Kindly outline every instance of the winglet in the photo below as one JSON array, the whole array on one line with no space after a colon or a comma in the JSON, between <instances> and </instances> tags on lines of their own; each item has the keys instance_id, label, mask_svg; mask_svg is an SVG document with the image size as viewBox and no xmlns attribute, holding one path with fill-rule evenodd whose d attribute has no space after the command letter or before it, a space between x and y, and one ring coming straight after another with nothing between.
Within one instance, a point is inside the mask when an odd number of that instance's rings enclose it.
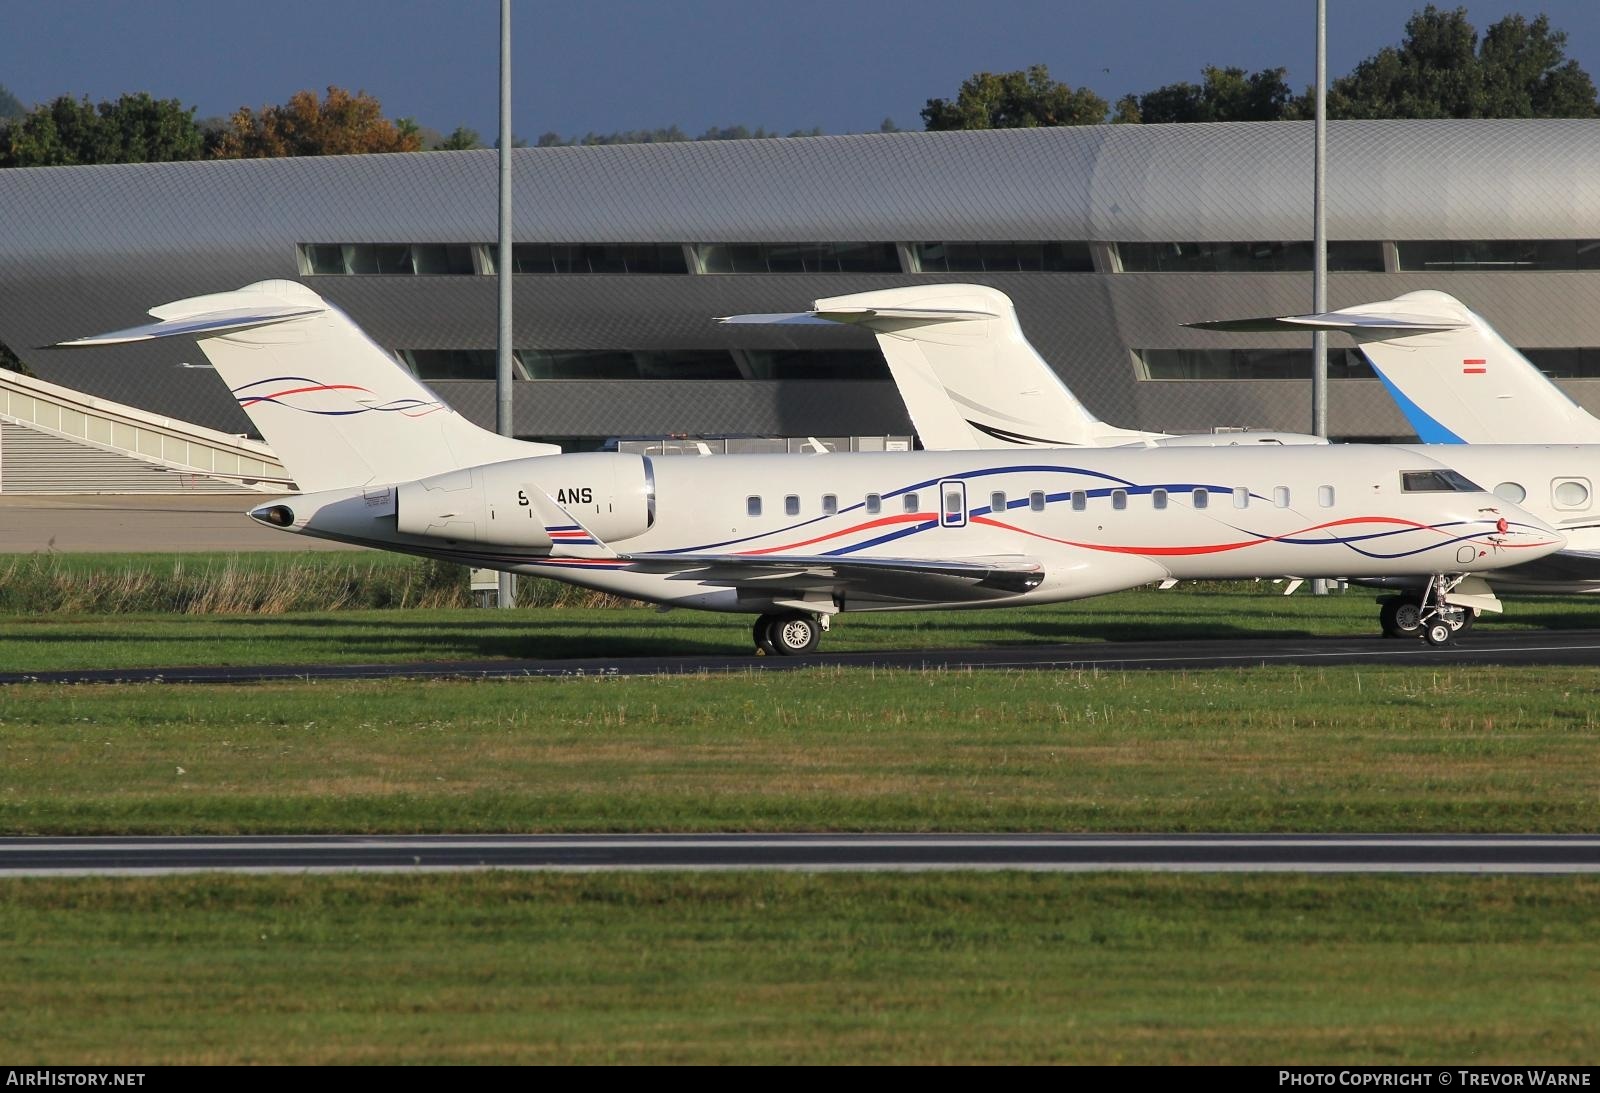
<instances>
[{"instance_id":1,"label":"winglet","mask_svg":"<svg viewBox=\"0 0 1600 1093\"><path fill-rule=\"evenodd\" d=\"M551 558L616 559L618 554L544 491L530 485L526 490L531 506L551 541Z\"/></svg>"}]
</instances>

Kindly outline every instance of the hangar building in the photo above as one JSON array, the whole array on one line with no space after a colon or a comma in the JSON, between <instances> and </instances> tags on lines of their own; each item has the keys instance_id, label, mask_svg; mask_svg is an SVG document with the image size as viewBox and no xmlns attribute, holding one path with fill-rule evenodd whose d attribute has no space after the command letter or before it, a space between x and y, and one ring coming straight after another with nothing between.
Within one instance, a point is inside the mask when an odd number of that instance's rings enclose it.
<instances>
[{"instance_id":1,"label":"hangar building","mask_svg":"<svg viewBox=\"0 0 1600 1093\"><path fill-rule=\"evenodd\" d=\"M1177 432L1234 426L1303 430L1309 425L1309 337L1192 332L1183 321L1306 311L1310 305L1311 126L1309 122L1089 127L530 149L515 152L517 434L582 447L627 434L873 435L909 432L909 423L869 336L852 329L717 326L717 314L802 310L818 297L956 279L992 285L1011 295L1031 340L1097 415L1121 426ZM496 152L484 151L0 170L0 338L45 381L232 434L250 429L231 397L194 346L178 339L91 353L48 353L36 346L142 322L148 306L270 278L297 278L333 301L472 420L492 424L495 309ZM1463 298L1592 410L1600 405L1600 122L1579 120L1338 121L1329 125L1330 299L1337 308L1431 286ZM1410 431L1369 369L1333 337L1329 428L1336 438L1403 438Z\"/></svg>"}]
</instances>

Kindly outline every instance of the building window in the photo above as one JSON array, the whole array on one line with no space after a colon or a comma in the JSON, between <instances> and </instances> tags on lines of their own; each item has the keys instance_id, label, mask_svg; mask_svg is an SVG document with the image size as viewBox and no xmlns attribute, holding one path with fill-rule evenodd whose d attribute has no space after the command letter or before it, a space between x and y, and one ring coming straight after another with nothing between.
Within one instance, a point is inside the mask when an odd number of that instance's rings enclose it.
<instances>
[{"instance_id":1,"label":"building window","mask_svg":"<svg viewBox=\"0 0 1600 1093\"><path fill-rule=\"evenodd\" d=\"M521 274L688 274L682 244L578 243L513 243L513 272ZM489 262L487 272L492 272L496 248L488 247Z\"/></svg>"},{"instance_id":2,"label":"building window","mask_svg":"<svg viewBox=\"0 0 1600 1093\"><path fill-rule=\"evenodd\" d=\"M1116 244L1122 271L1127 272L1287 272L1310 271L1313 267L1313 245L1310 241L1264 242L1120 242ZM1384 272L1384 265L1381 242L1328 242L1328 269L1332 272Z\"/></svg>"},{"instance_id":3,"label":"building window","mask_svg":"<svg viewBox=\"0 0 1600 1093\"><path fill-rule=\"evenodd\" d=\"M1032 491L1029 496L1029 510L1035 512L1044 512L1046 505L1046 497L1044 491Z\"/></svg>"},{"instance_id":4,"label":"building window","mask_svg":"<svg viewBox=\"0 0 1600 1093\"><path fill-rule=\"evenodd\" d=\"M694 380L736 380L741 377L737 363L727 350L582 350L525 349L517 351L528 378L539 380L553 379Z\"/></svg>"},{"instance_id":5,"label":"building window","mask_svg":"<svg viewBox=\"0 0 1600 1093\"><path fill-rule=\"evenodd\" d=\"M762 514L762 498L756 495L752 495L747 498L747 515L751 517L760 517Z\"/></svg>"},{"instance_id":6,"label":"building window","mask_svg":"<svg viewBox=\"0 0 1600 1093\"><path fill-rule=\"evenodd\" d=\"M914 244L914 252L918 272L1092 272L1094 267L1088 242L1046 242L927 242Z\"/></svg>"},{"instance_id":7,"label":"building window","mask_svg":"<svg viewBox=\"0 0 1600 1093\"><path fill-rule=\"evenodd\" d=\"M1396 247L1400 270L1410 272L1569 270L1600 269L1600 240L1521 240L1429 241L1396 241Z\"/></svg>"},{"instance_id":8,"label":"building window","mask_svg":"<svg viewBox=\"0 0 1600 1093\"><path fill-rule=\"evenodd\" d=\"M881 513L881 495L875 493L866 495L864 508L867 514L874 515Z\"/></svg>"},{"instance_id":9,"label":"building window","mask_svg":"<svg viewBox=\"0 0 1600 1093\"><path fill-rule=\"evenodd\" d=\"M470 275L476 273L471 246L467 244L398 244L304 244L300 246L302 271L307 274L382 275Z\"/></svg>"},{"instance_id":10,"label":"building window","mask_svg":"<svg viewBox=\"0 0 1600 1093\"><path fill-rule=\"evenodd\" d=\"M1309 349L1138 349L1134 351L1136 377L1142 380L1227 380L1310 379L1313 359ZM1375 375L1365 358L1355 349L1329 348L1328 353L1328 375L1330 379L1375 379Z\"/></svg>"},{"instance_id":11,"label":"building window","mask_svg":"<svg viewBox=\"0 0 1600 1093\"><path fill-rule=\"evenodd\" d=\"M891 377L882 354L877 350L831 350L739 349L738 353L750 378L760 380L833 380L890 381Z\"/></svg>"},{"instance_id":12,"label":"building window","mask_svg":"<svg viewBox=\"0 0 1600 1093\"><path fill-rule=\"evenodd\" d=\"M823 243L705 243L695 245L701 269L708 274L901 272L897 246L893 243L867 242L827 242Z\"/></svg>"}]
</instances>

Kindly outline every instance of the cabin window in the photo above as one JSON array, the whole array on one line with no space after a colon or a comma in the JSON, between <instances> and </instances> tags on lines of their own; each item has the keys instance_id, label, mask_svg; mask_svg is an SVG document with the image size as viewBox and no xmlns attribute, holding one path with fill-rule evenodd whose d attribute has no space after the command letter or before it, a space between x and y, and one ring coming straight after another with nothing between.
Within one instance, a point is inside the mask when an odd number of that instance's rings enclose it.
<instances>
[{"instance_id":1,"label":"cabin window","mask_svg":"<svg viewBox=\"0 0 1600 1093\"><path fill-rule=\"evenodd\" d=\"M1045 510L1046 504L1046 494L1042 491L1032 491L1029 496L1029 507L1032 512L1041 512Z\"/></svg>"},{"instance_id":2,"label":"cabin window","mask_svg":"<svg viewBox=\"0 0 1600 1093\"><path fill-rule=\"evenodd\" d=\"M914 491L903 496L903 508L906 513L914 513L918 511L919 507L918 496Z\"/></svg>"},{"instance_id":3,"label":"cabin window","mask_svg":"<svg viewBox=\"0 0 1600 1093\"><path fill-rule=\"evenodd\" d=\"M1086 491L1073 491L1071 495L1071 506L1074 511L1084 511L1087 506L1088 495Z\"/></svg>"},{"instance_id":4,"label":"cabin window","mask_svg":"<svg viewBox=\"0 0 1600 1093\"><path fill-rule=\"evenodd\" d=\"M1555 507L1563 509L1580 509L1588 507L1590 499L1590 489L1587 479L1573 478L1552 480L1552 500Z\"/></svg>"},{"instance_id":5,"label":"cabin window","mask_svg":"<svg viewBox=\"0 0 1600 1093\"><path fill-rule=\"evenodd\" d=\"M990 503L991 513L1004 513L1007 509L1007 495L1003 492L998 491L991 494Z\"/></svg>"},{"instance_id":6,"label":"cabin window","mask_svg":"<svg viewBox=\"0 0 1600 1093\"><path fill-rule=\"evenodd\" d=\"M1153 507L1158 510L1163 510L1167 507L1168 497L1167 489L1157 488L1152 490L1151 496Z\"/></svg>"},{"instance_id":7,"label":"cabin window","mask_svg":"<svg viewBox=\"0 0 1600 1093\"><path fill-rule=\"evenodd\" d=\"M758 517L762 515L762 497L753 495L747 498L746 507L748 516L754 517Z\"/></svg>"},{"instance_id":8,"label":"cabin window","mask_svg":"<svg viewBox=\"0 0 1600 1093\"><path fill-rule=\"evenodd\" d=\"M1111 492L1112 506L1114 510L1125 510L1127 506L1127 491L1118 489Z\"/></svg>"},{"instance_id":9,"label":"cabin window","mask_svg":"<svg viewBox=\"0 0 1600 1093\"><path fill-rule=\"evenodd\" d=\"M838 510L837 496L833 494L823 494L821 501L822 514L831 516L836 514Z\"/></svg>"},{"instance_id":10,"label":"cabin window","mask_svg":"<svg viewBox=\"0 0 1600 1093\"><path fill-rule=\"evenodd\" d=\"M1335 502L1335 493L1333 485L1322 485L1318 487L1318 502L1320 506L1325 508L1332 507Z\"/></svg>"},{"instance_id":11,"label":"cabin window","mask_svg":"<svg viewBox=\"0 0 1600 1093\"><path fill-rule=\"evenodd\" d=\"M1279 508L1288 508L1290 504L1290 489L1286 486L1279 486L1274 488L1273 493L1274 505Z\"/></svg>"},{"instance_id":12,"label":"cabin window","mask_svg":"<svg viewBox=\"0 0 1600 1093\"><path fill-rule=\"evenodd\" d=\"M864 505L866 513L874 515L879 514L882 508L881 495L874 493L866 495Z\"/></svg>"},{"instance_id":13,"label":"cabin window","mask_svg":"<svg viewBox=\"0 0 1600 1093\"><path fill-rule=\"evenodd\" d=\"M1521 503L1526 499L1527 493L1525 487L1518 483L1510 481L1500 483L1494 487L1493 493L1502 499L1514 503Z\"/></svg>"},{"instance_id":14,"label":"cabin window","mask_svg":"<svg viewBox=\"0 0 1600 1093\"><path fill-rule=\"evenodd\" d=\"M785 512L787 516L797 516L800 512L800 498L796 495L787 495L785 498Z\"/></svg>"},{"instance_id":15,"label":"cabin window","mask_svg":"<svg viewBox=\"0 0 1600 1093\"><path fill-rule=\"evenodd\" d=\"M1192 493L1192 504L1195 509L1203 509L1207 508L1209 495L1205 488L1195 489Z\"/></svg>"},{"instance_id":16,"label":"cabin window","mask_svg":"<svg viewBox=\"0 0 1600 1093\"><path fill-rule=\"evenodd\" d=\"M1236 487L1232 492L1234 508L1244 509L1248 507L1250 496L1250 492L1248 488L1244 487Z\"/></svg>"}]
</instances>

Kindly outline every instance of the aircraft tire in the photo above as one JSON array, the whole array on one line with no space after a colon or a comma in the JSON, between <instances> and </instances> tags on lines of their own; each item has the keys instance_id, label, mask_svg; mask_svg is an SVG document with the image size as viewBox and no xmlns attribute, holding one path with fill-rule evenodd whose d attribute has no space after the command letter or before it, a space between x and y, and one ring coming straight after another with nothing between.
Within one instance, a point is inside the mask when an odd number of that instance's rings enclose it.
<instances>
[{"instance_id":1,"label":"aircraft tire","mask_svg":"<svg viewBox=\"0 0 1600 1093\"><path fill-rule=\"evenodd\" d=\"M815 651L820 641L821 628L814 616L798 613L793 613L775 617L770 629L773 648L780 655L804 655Z\"/></svg>"},{"instance_id":2,"label":"aircraft tire","mask_svg":"<svg viewBox=\"0 0 1600 1093\"><path fill-rule=\"evenodd\" d=\"M1385 636L1398 638L1419 636L1421 602L1408 596L1395 596L1383 600L1380 609L1380 625Z\"/></svg>"},{"instance_id":3,"label":"aircraft tire","mask_svg":"<svg viewBox=\"0 0 1600 1093\"><path fill-rule=\"evenodd\" d=\"M1428 626L1424 634L1424 640L1431 646L1440 647L1452 644L1457 632L1448 623L1441 621L1435 621Z\"/></svg>"},{"instance_id":4,"label":"aircraft tire","mask_svg":"<svg viewBox=\"0 0 1600 1093\"><path fill-rule=\"evenodd\" d=\"M781 616L770 614L763 614L757 618L753 626L752 635L755 645L756 655L772 655L776 653L772 633L774 625Z\"/></svg>"}]
</instances>

